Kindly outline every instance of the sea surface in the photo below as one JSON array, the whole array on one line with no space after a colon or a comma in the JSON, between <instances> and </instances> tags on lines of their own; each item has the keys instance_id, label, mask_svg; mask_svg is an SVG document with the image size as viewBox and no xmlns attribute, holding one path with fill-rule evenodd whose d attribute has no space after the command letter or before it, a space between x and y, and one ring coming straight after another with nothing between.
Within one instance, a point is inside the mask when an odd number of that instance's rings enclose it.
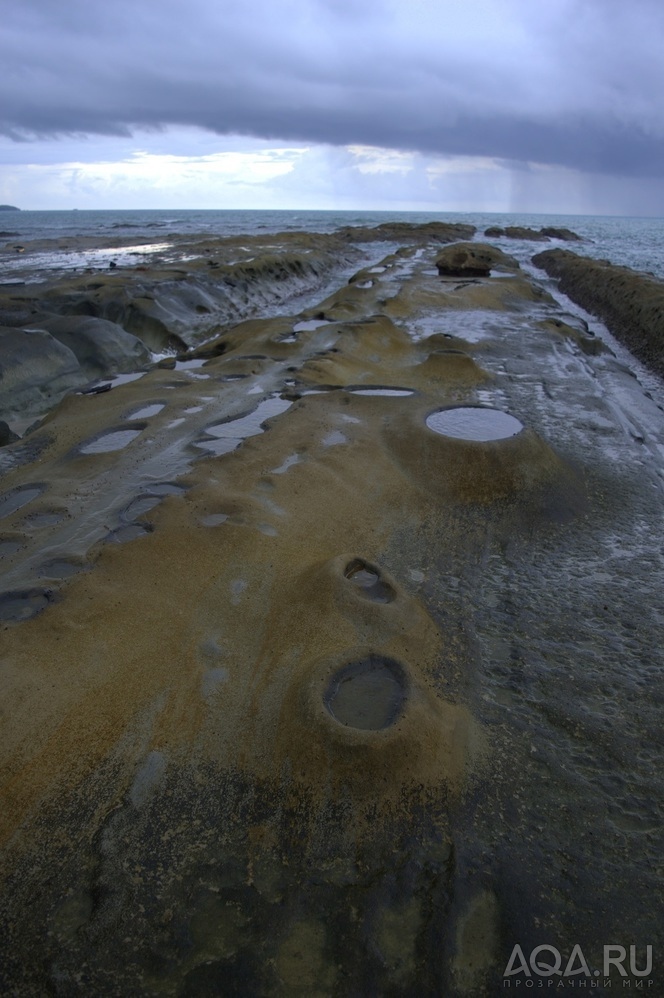
<instances>
[{"instance_id":1,"label":"sea surface","mask_svg":"<svg viewBox=\"0 0 664 998\"><path fill-rule=\"evenodd\" d=\"M567 227L583 238L581 243L560 244L576 252L650 273L664 281L664 219L658 218L560 215L469 213L249 210L90 210L4 212L0 214L0 247L31 240L59 240L86 237L108 243L116 235L126 251L126 240L134 236L139 240L154 239L154 252L161 252L170 237L201 234L218 237L289 231L331 232L343 226L373 226L392 221L419 223L433 221L470 223L477 228L476 239L481 239L486 227L514 225L538 229L545 226ZM510 252L522 261L548 244L508 239L504 241ZM0 257L0 277L25 268L27 261L18 254ZM63 263L62 250L51 249L52 267L60 269ZM105 265L91 249L86 251L92 265ZM39 268L49 267L48 261L40 253ZM72 269L82 263L78 255L71 262Z\"/></svg>"}]
</instances>

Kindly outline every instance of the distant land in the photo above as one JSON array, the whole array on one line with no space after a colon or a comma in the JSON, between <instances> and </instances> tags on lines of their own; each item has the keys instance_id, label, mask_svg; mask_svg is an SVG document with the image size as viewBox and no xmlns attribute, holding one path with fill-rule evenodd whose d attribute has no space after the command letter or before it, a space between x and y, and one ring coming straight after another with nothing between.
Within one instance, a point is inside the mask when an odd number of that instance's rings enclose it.
<instances>
[{"instance_id":1,"label":"distant land","mask_svg":"<svg viewBox=\"0 0 664 998\"><path fill-rule=\"evenodd\" d=\"M15 206L3 204L1 205L0 206L0 211L19 211L22 210Z\"/></svg>"}]
</instances>

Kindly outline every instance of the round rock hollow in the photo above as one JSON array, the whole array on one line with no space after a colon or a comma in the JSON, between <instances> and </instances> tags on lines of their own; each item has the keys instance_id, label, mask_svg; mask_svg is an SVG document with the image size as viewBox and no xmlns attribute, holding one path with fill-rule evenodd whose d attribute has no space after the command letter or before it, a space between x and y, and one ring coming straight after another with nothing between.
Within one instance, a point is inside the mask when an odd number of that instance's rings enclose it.
<instances>
[{"instance_id":1,"label":"round rock hollow","mask_svg":"<svg viewBox=\"0 0 664 998\"><path fill-rule=\"evenodd\" d=\"M376 655L370 655L362 659L350 662L335 672L330 681L323 697L324 705L333 718L344 726L370 731L377 731L390 727L402 714L407 697L407 678L404 668L396 661Z\"/></svg>"},{"instance_id":2,"label":"round rock hollow","mask_svg":"<svg viewBox=\"0 0 664 998\"><path fill-rule=\"evenodd\" d=\"M515 417L501 410L484 407L463 406L456 408L438 410L430 414L426 420L426 425L433 431L442 435L459 439L478 441L482 442L505 439L516 435L523 430L523 424Z\"/></svg>"}]
</instances>

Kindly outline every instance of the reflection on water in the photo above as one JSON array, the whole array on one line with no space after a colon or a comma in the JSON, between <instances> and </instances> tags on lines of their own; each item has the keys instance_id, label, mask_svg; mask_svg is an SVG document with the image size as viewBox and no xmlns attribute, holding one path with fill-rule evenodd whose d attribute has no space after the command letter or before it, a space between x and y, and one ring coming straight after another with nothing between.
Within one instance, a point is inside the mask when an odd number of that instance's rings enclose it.
<instances>
[{"instance_id":1,"label":"reflection on water","mask_svg":"<svg viewBox=\"0 0 664 998\"><path fill-rule=\"evenodd\" d=\"M406 698L406 682L403 670L398 663L375 656L370 656L365 659L347 664L333 676L324 697L324 703L330 714L343 725L370 731L386 728L393 724L401 712Z\"/></svg>"},{"instance_id":2,"label":"reflection on water","mask_svg":"<svg viewBox=\"0 0 664 998\"><path fill-rule=\"evenodd\" d=\"M520 433L524 424L508 413L494 409L468 406L437 411L427 417L426 424L429 428L442 435L460 439L479 441L488 441L505 439Z\"/></svg>"},{"instance_id":3,"label":"reflection on water","mask_svg":"<svg viewBox=\"0 0 664 998\"><path fill-rule=\"evenodd\" d=\"M134 429L130 430L118 430L103 435L85 444L80 447L80 452L84 454L98 454L116 451L124 448L142 432L142 429Z\"/></svg>"}]
</instances>

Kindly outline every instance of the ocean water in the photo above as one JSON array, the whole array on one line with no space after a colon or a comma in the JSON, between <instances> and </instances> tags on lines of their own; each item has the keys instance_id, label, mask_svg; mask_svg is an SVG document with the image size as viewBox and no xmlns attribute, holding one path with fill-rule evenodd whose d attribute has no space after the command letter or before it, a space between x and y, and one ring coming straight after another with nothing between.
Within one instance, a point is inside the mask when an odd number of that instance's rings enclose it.
<instances>
[{"instance_id":1,"label":"ocean water","mask_svg":"<svg viewBox=\"0 0 664 998\"><path fill-rule=\"evenodd\" d=\"M568 227L582 237L582 243L561 244L576 252L650 273L664 281L664 219L650 218L564 215L466 213L325 211L171 210L44 211L7 212L0 214L0 273L9 278L18 270L24 270L28 261L23 255L2 252L3 246L9 248L28 240L63 240L84 237L105 242L109 248L102 252L111 258L113 237L123 244L134 236L140 241L150 238L155 252L161 251L170 238L201 234L205 236L231 236L291 231L331 232L343 226L372 226L391 221L420 223L429 221L464 222L477 227L476 239L481 239L484 229L490 226L520 225L538 229L544 226ZM510 240L503 240L506 249L522 261L551 244ZM52 267L62 267L66 250L52 248ZM94 265L109 264L105 257L89 261ZM71 260L71 266L82 265L79 256Z\"/></svg>"}]
</instances>

